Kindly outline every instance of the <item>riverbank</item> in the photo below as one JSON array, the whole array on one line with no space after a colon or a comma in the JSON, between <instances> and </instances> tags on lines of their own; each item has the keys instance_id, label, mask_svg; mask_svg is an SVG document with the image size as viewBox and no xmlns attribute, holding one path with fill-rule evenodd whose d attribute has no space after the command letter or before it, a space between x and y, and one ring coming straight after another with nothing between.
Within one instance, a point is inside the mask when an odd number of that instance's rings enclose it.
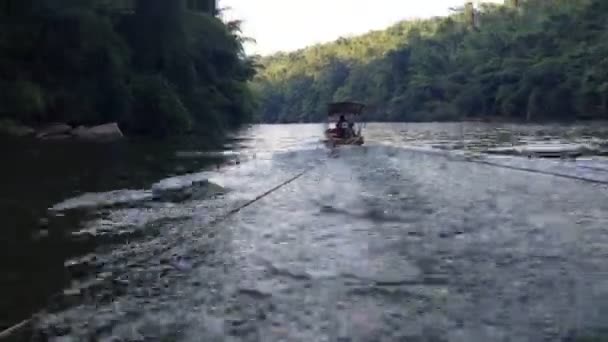
<instances>
[{"instance_id":1,"label":"riverbank","mask_svg":"<svg viewBox=\"0 0 608 342\"><path fill-rule=\"evenodd\" d=\"M0 121L0 134L10 137L21 138L32 138L44 141L68 140L72 139L84 141L91 141L104 142L122 140L124 136L122 131L116 122L87 127L80 125L75 127L65 123L50 123L36 128L24 125L15 121L5 119Z\"/></svg>"}]
</instances>

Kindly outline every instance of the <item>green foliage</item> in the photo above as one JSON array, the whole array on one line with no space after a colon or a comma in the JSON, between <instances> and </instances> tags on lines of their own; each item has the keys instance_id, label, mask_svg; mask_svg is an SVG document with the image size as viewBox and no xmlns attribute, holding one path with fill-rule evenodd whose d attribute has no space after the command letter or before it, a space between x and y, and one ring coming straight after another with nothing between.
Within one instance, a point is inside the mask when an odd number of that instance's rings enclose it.
<instances>
[{"instance_id":1,"label":"green foliage","mask_svg":"<svg viewBox=\"0 0 608 342\"><path fill-rule=\"evenodd\" d=\"M244 56L238 22L226 24L208 13L213 12L213 1L117 0L0 0L0 117L10 118L34 125L52 121L59 121L75 124L93 124L118 121L128 133L162 136L181 133L192 128L205 127L209 131L221 131L235 126L252 117L254 103L247 85L255 74L252 61Z\"/></svg>"},{"instance_id":2,"label":"green foliage","mask_svg":"<svg viewBox=\"0 0 608 342\"><path fill-rule=\"evenodd\" d=\"M130 114L123 123L123 126L130 131L141 134L155 136L165 136L173 132L183 133L189 130L192 124L188 110L182 102L179 95L168 81L161 76L141 76L134 80L132 87L133 102Z\"/></svg>"},{"instance_id":3,"label":"green foliage","mask_svg":"<svg viewBox=\"0 0 608 342\"><path fill-rule=\"evenodd\" d=\"M28 81L19 80L14 82L3 82L0 86L0 115L6 118L17 119L17 112L21 115L23 120L28 122L36 119L44 113L46 104L42 90L38 85Z\"/></svg>"},{"instance_id":4,"label":"green foliage","mask_svg":"<svg viewBox=\"0 0 608 342\"><path fill-rule=\"evenodd\" d=\"M367 102L370 106L369 120L396 121L461 120L467 118L522 120L575 120L581 118L608 118L608 63L604 56L608 55L608 27L605 22L608 6L603 0L528 0L519 2L519 7L484 4L477 14L476 26L470 26L470 13L464 8L449 17L402 22L383 31L377 31L358 37L315 46L291 53L282 53L264 58L261 62L263 67L255 80L255 88L260 97L260 119L269 122L316 121L323 119L325 102L348 99Z\"/></svg>"}]
</instances>

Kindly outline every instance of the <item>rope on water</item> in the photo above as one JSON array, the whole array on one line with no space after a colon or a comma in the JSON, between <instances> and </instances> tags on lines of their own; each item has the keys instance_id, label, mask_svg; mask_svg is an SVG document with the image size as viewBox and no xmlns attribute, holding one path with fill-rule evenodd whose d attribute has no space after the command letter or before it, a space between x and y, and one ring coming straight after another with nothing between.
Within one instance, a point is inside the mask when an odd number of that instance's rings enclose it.
<instances>
[{"instance_id":1,"label":"rope on water","mask_svg":"<svg viewBox=\"0 0 608 342\"><path fill-rule=\"evenodd\" d=\"M540 170L531 168L507 165L481 160L467 160L470 162L496 167L526 172L539 174L546 175L580 181L597 184L608 185L608 181L599 180L595 179L587 178L579 176L563 174L547 171Z\"/></svg>"},{"instance_id":2,"label":"rope on water","mask_svg":"<svg viewBox=\"0 0 608 342\"><path fill-rule=\"evenodd\" d=\"M34 317L33 315L32 317L31 317L20 322L0 332L0 339L5 339L11 336L22 329L23 328L27 326L33 321Z\"/></svg>"},{"instance_id":3,"label":"rope on water","mask_svg":"<svg viewBox=\"0 0 608 342\"><path fill-rule=\"evenodd\" d=\"M405 150L412 152L425 154L426 155L442 157L452 161L474 163L489 166L519 171L551 176L568 179L586 182L595 184L608 185L608 181L601 180L566 174L536 169L528 167L507 165L494 162L482 159L467 157L440 150L424 150L413 148L405 148ZM597 171L608 172L608 169L589 166L583 166L581 167Z\"/></svg>"},{"instance_id":4,"label":"rope on water","mask_svg":"<svg viewBox=\"0 0 608 342\"><path fill-rule=\"evenodd\" d=\"M210 224L215 224L219 222L223 221L233 214L237 213L242 210L258 201L276 191L300 178L313 169L315 167L311 167L301 172L289 179L267 191L257 196L253 199L236 208L229 211L228 213L217 220L214 221Z\"/></svg>"},{"instance_id":5,"label":"rope on water","mask_svg":"<svg viewBox=\"0 0 608 342\"><path fill-rule=\"evenodd\" d=\"M212 226L226 220L231 216L250 206L267 196L300 178L315 168L317 166L312 166L299 173L276 186L270 189L241 205L229 211L224 215L215 220L210 222L208 226ZM8 338L20 331L32 323L42 312L39 312L24 320L0 332L0 340ZM183 240L178 240L177 243L173 243L168 246L158 253L154 254L153 258L177 246ZM146 261L145 259L140 262ZM151 258L147 258L148 261Z\"/></svg>"}]
</instances>

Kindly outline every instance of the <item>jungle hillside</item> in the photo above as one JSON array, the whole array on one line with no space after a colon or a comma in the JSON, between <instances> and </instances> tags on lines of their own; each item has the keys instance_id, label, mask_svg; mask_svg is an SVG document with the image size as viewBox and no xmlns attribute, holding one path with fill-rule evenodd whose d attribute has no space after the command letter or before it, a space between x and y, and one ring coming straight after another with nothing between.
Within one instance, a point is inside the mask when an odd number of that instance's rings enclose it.
<instances>
[{"instance_id":1,"label":"jungle hillside","mask_svg":"<svg viewBox=\"0 0 608 342\"><path fill-rule=\"evenodd\" d=\"M157 137L190 133L217 134L251 120L253 111L253 97L248 84L255 71L243 50L238 21L225 23L217 18L216 1L211 0L0 0L0 122L4 125L26 124L34 127L59 122L75 126L116 122L127 134Z\"/></svg>"},{"instance_id":2,"label":"jungle hillside","mask_svg":"<svg viewBox=\"0 0 608 342\"><path fill-rule=\"evenodd\" d=\"M253 85L261 103L257 119L264 122L314 122L325 120L326 104L331 101L352 100L369 104L367 119L371 121L457 121L461 120L520 121L566 121L608 118L608 3L604 0L507 0L504 5L484 4L476 9L470 6L454 9L451 16L420 20L404 21L386 29L351 38L342 38L332 43L315 45L298 51L267 56L261 60L262 67Z\"/></svg>"}]
</instances>

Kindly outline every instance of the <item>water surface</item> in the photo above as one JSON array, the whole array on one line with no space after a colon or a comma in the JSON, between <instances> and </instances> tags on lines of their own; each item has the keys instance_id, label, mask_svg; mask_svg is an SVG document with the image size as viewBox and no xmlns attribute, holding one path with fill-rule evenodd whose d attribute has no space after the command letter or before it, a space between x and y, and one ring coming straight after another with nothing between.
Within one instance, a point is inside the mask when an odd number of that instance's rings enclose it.
<instances>
[{"instance_id":1,"label":"water surface","mask_svg":"<svg viewBox=\"0 0 608 342\"><path fill-rule=\"evenodd\" d=\"M414 145L439 149L480 148L538 141L590 142L607 138L602 125L558 126L529 126L474 124L368 124L366 130L367 146L331 154L318 142L324 125L260 125L240 132L226 150L238 154L238 161L216 170L217 158L176 158L176 151L198 151L197 146L107 145L4 145L9 167L3 170L2 216L7 223L2 231L4 280L1 321L7 326L46 306L54 313L38 325L44 340L66 335L76 339L117 337L126 340L170 338L187 341L212 340L250 340L333 341L340 338L364 341L433 338L452 341L527 340L550 337L560 338L592 325L602 326L601 314L605 297L602 256L605 252L606 188L582 182L455 161L406 149ZM223 196L176 203L154 203L85 214L48 215L47 207L83 193L127 189L146 189L164 177L197 172L227 189ZM303 171L302 177L219 223L213 221ZM82 239L78 231L104 231L103 237ZM73 291L48 301L52 294L64 289L84 289L75 296Z\"/></svg>"}]
</instances>

